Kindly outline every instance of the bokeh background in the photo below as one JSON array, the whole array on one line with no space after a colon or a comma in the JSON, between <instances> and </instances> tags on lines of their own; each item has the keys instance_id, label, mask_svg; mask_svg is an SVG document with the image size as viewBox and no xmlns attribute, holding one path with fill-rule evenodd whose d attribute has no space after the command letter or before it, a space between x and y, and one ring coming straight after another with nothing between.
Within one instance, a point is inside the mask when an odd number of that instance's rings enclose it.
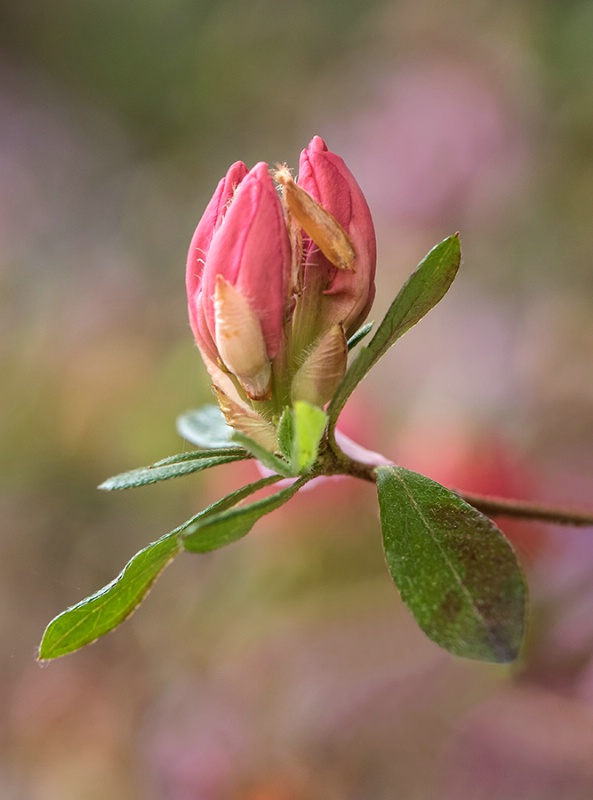
<instances>
[{"instance_id":1,"label":"bokeh background","mask_svg":"<svg viewBox=\"0 0 593 800\"><path fill-rule=\"evenodd\" d=\"M230 468L128 493L105 495L94 489L104 477L184 449L173 428L176 414L210 401L210 392L187 324L184 291L185 249L210 194L232 160L297 163L299 150L317 133L345 158L368 196L379 239L378 320L410 270L434 243L460 229L465 263L450 296L401 342L359 390L345 413L345 429L369 447L452 486L555 503L593 506L593 8L592 0L455 0L254 0L4 0L0 7L0 628L0 796L5 800L384 800L548 800L593 797L593 533L530 525L504 526L517 545L533 590L529 640L521 663L508 669L452 658L427 641L402 606L384 566L372 487L341 482L308 492L263 521L245 541L206 557L184 555L166 571L141 609L116 632L78 653L41 668L35 661L37 645L49 618L111 580L133 553L247 478L250 468Z\"/></svg>"}]
</instances>

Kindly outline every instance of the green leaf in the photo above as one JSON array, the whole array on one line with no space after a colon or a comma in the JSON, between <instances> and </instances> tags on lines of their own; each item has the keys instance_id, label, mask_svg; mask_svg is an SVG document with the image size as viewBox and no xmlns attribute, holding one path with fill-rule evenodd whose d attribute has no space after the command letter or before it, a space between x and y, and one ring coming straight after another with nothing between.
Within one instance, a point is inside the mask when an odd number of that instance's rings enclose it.
<instances>
[{"instance_id":1,"label":"green leaf","mask_svg":"<svg viewBox=\"0 0 593 800\"><path fill-rule=\"evenodd\" d=\"M348 351L352 350L363 338L365 338L372 329L374 325L374 321L370 321L359 328L350 338L347 343L347 347Z\"/></svg>"},{"instance_id":2,"label":"green leaf","mask_svg":"<svg viewBox=\"0 0 593 800\"><path fill-rule=\"evenodd\" d=\"M238 431L234 431L233 435L233 439L250 453L267 468L285 477L294 477L295 474L288 463L256 442L248 436Z\"/></svg>"},{"instance_id":3,"label":"green leaf","mask_svg":"<svg viewBox=\"0 0 593 800\"><path fill-rule=\"evenodd\" d=\"M204 470L212 467L248 458L248 454L237 448L232 451L228 451L226 455L216 455L200 453L189 460L184 460L177 456L170 457L176 460L165 459L150 466L140 468L111 477L99 485L99 489L107 491L120 490L142 486L178 477L184 475Z\"/></svg>"},{"instance_id":4,"label":"green leaf","mask_svg":"<svg viewBox=\"0 0 593 800\"><path fill-rule=\"evenodd\" d=\"M245 506L239 507L198 520L188 526L181 536L183 546L187 551L205 553L220 548L236 541L245 536L259 519L287 502L310 478L303 477L296 480L288 487L268 497Z\"/></svg>"},{"instance_id":5,"label":"green leaf","mask_svg":"<svg viewBox=\"0 0 593 800\"><path fill-rule=\"evenodd\" d=\"M94 641L116 627L134 611L144 598L159 575L181 550L177 534L180 529L176 529L143 549L132 558L117 577L105 587L63 612L51 621L43 636L38 656L41 660L52 659L66 654Z\"/></svg>"},{"instance_id":6,"label":"green leaf","mask_svg":"<svg viewBox=\"0 0 593 800\"><path fill-rule=\"evenodd\" d=\"M315 463L318 454L319 444L326 428L327 422L327 415L321 408L303 401L295 401L293 410L294 416L294 435L291 462L295 474L304 474L310 470Z\"/></svg>"},{"instance_id":7,"label":"green leaf","mask_svg":"<svg viewBox=\"0 0 593 800\"><path fill-rule=\"evenodd\" d=\"M514 660L518 655L524 630L527 591L523 575L509 543L493 523L457 495L424 476L393 466L381 466L376 469L382 530L387 565L404 601L422 629L431 639L451 653L469 658L501 663Z\"/></svg>"},{"instance_id":8,"label":"green leaf","mask_svg":"<svg viewBox=\"0 0 593 800\"><path fill-rule=\"evenodd\" d=\"M252 483L226 496L161 538L147 546L132 558L117 577L105 587L63 612L51 621L44 634L40 647L39 658L43 660L55 658L78 649L112 630L127 618L140 604L162 571L182 549L179 537L180 532L196 521L229 509L254 492L279 480L279 476L271 476Z\"/></svg>"},{"instance_id":9,"label":"green leaf","mask_svg":"<svg viewBox=\"0 0 593 800\"><path fill-rule=\"evenodd\" d=\"M176 425L179 435L197 447L210 449L212 448L233 447L232 437L234 430L226 424L224 417L219 407L214 405L207 405L199 409L186 412L178 417Z\"/></svg>"},{"instance_id":10,"label":"green leaf","mask_svg":"<svg viewBox=\"0 0 593 800\"><path fill-rule=\"evenodd\" d=\"M437 245L428 253L408 279L396 297L368 345L361 348L344 376L328 408L330 426L332 430L342 409L354 389L366 375L372 367L392 345L442 299L456 276L460 264L461 254L459 238L457 233Z\"/></svg>"},{"instance_id":11,"label":"green leaf","mask_svg":"<svg viewBox=\"0 0 593 800\"><path fill-rule=\"evenodd\" d=\"M150 469L173 464L201 459L209 459L214 457L227 456L231 456L235 457L240 454L239 449L236 445L232 444L230 446L210 449L206 450L189 451L173 455L160 460L151 465Z\"/></svg>"}]
</instances>

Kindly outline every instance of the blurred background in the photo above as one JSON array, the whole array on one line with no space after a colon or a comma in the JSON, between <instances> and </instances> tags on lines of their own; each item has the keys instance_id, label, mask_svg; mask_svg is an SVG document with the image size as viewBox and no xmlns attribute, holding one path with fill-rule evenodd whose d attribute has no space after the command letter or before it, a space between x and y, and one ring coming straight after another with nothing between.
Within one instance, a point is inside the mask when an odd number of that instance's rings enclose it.
<instances>
[{"instance_id":1,"label":"blurred background","mask_svg":"<svg viewBox=\"0 0 593 800\"><path fill-rule=\"evenodd\" d=\"M260 523L247 540L208 556L182 556L166 571L141 609L117 631L82 651L40 668L34 657L44 627L54 615L110 581L133 553L254 474L237 465L127 493L104 495L94 489L104 478L184 449L173 424L177 414L212 400L186 317L183 264L192 232L218 180L234 160L298 163L298 153L316 133L345 158L367 195L379 234L378 294L372 318L379 320L403 281L430 246L459 229L465 264L447 299L400 342L358 391L345 413L344 429L368 447L454 487L561 504L593 506L593 8L591 0L509 2L414 0L208 0L4 0L0 7L0 634L0 797L7 800L388 800L543 800L593 797L593 532L501 523L517 547L533 588L529 635L523 661L514 667L495 667L452 658L427 641L402 607L383 563L373 487L340 482L305 493Z\"/></svg>"}]
</instances>

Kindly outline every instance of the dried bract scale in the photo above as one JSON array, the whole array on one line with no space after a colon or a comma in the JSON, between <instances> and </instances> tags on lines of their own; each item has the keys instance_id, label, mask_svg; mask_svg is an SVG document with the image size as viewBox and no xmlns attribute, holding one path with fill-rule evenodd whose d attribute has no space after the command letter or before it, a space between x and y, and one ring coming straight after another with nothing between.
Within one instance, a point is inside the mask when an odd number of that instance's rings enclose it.
<instances>
[{"instance_id":1,"label":"dried bract scale","mask_svg":"<svg viewBox=\"0 0 593 800\"><path fill-rule=\"evenodd\" d=\"M243 401L233 400L220 389L214 385L215 394L220 408L228 425L245 434L262 446L272 452L278 449L276 427Z\"/></svg>"},{"instance_id":2,"label":"dried bract scale","mask_svg":"<svg viewBox=\"0 0 593 800\"><path fill-rule=\"evenodd\" d=\"M286 166L275 169L274 177L277 182L282 185L283 198L286 206L291 215L298 224L321 250L328 260L339 269L353 270L355 255L354 247L348 235L334 217L327 211L309 194L300 187L294 180Z\"/></svg>"},{"instance_id":3,"label":"dried bract scale","mask_svg":"<svg viewBox=\"0 0 593 800\"><path fill-rule=\"evenodd\" d=\"M216 283L214 300L216 343L221 360L229 371L234 374L250 399L261 401L270 398L271 367L267 352L261 324L257 315L243 294L219 274Z\"/></svg>"},{"instance_id":4,"label":"dried bract scale","mask_svg":"<svg viewBox=\"0 0 593 800\"><path fill-rule=\"evenodd\" d=\"M348 350L346 338L342 326L338 324L329 329L307 354L294 376L291 385L291 396L292 402L302 400L321 407L330 401L346 371Z\"/></svg>"}]
</instances>

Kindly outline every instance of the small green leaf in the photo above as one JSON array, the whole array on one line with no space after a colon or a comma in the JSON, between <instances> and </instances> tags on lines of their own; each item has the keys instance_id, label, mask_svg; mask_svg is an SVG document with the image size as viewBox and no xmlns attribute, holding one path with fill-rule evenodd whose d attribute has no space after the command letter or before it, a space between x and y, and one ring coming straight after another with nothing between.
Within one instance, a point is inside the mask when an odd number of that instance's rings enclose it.
<instances>
[{"instance_id":1,"label":"small green leaf","mask_svg":"<svg viewBox=\"0 0 593 800\"><path fill-rule=\"evenodd\" d=\"M225 423L224 417L219 407L214 405L207 405L199 409L186 412L178 417L176 425L179 435L197 447L210 449L212 448L233 447L232 441L233 429Z\"/></svg>"},{"instance_id":2,"label":"small green leaf","mask_svg":"<svg viewBox=\"0 0 593 800\"><path fill-rule=\"evenodd\" d=\"M373 366L393 344L442 299L456 276L459 267L461 256L460 244L458 235L453 235L437 245L428 253L408 279L396 297L368 345L361 348L344 376L328 408L331 431L351 393Z\"/></svg>"},{"instance_id":3,"label":"small green leaf","mask_svg":"<svg viewBox=\"0 0 593 800\"><path fill-rule=\"evenodd\" d=\"M234 431L233 435L233 439L250 453L267 468L285 477L294 477L295 474L288 463L256 442L248 436L238 431Z\"/></svg>"},{"instance_id":4,"label":"small green leaf","mask_svg":"<svg viewBox=\"0 0 593 800\"><path fill-rule=\"evenodd\" d=\"M175 529L149 545L134 556L115 579L106 586L54 618L47 627L40 646L39 658L43 660L52 659L76 650L114 629L138 607L162 571L182 549L179 539L179 533L198 520L225 511L258 490L279 481L279 476L271 476L252 483L224 497Z\"/></svg>"},{"instance_id":5,"label":"small green leaf","mask_svg":"<svg viewBox=\"0 0 593 800\"><path fill-rule=\"evenodd\" d=\"M205 553L220 548L236 541L245 536L259 519L287 502L309 479L304 477L296 480L288 487L268 497L245 506L239 507L198 520L188 526L181 535L183 547L187 550L193 552Z\"/></svg>"},{"instance_id":6,"label":"small green leaf","mask_svg":"<svg viewBox=\"0 0 593 800\"><path fill-rule=\"evenodd\" d=\"M327 415L321 408L303 401L295 401L294 406L294 435L292 453L292 466L295 474L304 474L310 470L317 458L320 442L327 426Z\"/></svg>"},{"instance_id":7,"label":"small green leaf","mask_svg":"<svg viewBox=\"0 0 593 800\"><path fill-rule=\"evenodd\" d=\"M144 598L159 575L181 550L177 535L179 528L147 546L133 557L115 579L102 589L60 614L50 622L43 636L39 652L40 660L52 659L66 654L94 641L116 627L132 613Z\"/></svg>"},{"instance_id":8,"label":"small green leaf","mask_svg":"<svg viewBox=\"0 0 593 800\"><path fill-rule=\"evenodd\" d=\"M236 457L239 453L239 448L231 442L230 446L204 450L190 451L173 455L159 460L148 468L152 469L164 466L202 459L210 459L215 457L228 456Z\"/></svg>"},{"instance_id":9,"label":"small green leaf","mask_svg":"<svg viewBox=\"0 0 593 800\"><path fill-rule=\"evenodd\" d=\"M108 478L97 488L107 491L119 490L138 487L170 479L200 471L216 466L244 459L250 457L247 453L238 449L226 455L206 456L202 454L189 460L176 460L171 462L167 459L150 466L140 468Z\"/></svg>"},{"instance_id":10,"label":"small green leaf","mask_svg":"<svg viewBox=\"0 0 593 800\"><path fill-rule=\"evenodd\" d=\"M359 328L350 338L347 343L347 347L348 351L352 350L363 338L365 338L372 329L374 325L374 321L370 321Z\"/></svg>"},{"instance_id":11,"label":"small green leaf","mask_svg":"<svg viewBox=\"0 0 593 800\"><path fill-rule=\"evenodd\" d=\"M286 406L281 416L278 426L278 444L281 454L289 461L292 456L294 433L294 416L290 407Z\"/></svg>"},{"instance_id":12,"label":"small green leaf","mask_svg":"<svg viewBox=\"0 0 593 800\"><path fill-rule=\"evenodd\" d=\"M523 575L510 544L491 521L455 494L426 477L395 466L381 466L376 469L382 530L387 565L405 603L424 632L435 642L453 654L465 657L500 663L512 661L518 656L524 629L527 591Z\"/></svg>"}]
</instances>

